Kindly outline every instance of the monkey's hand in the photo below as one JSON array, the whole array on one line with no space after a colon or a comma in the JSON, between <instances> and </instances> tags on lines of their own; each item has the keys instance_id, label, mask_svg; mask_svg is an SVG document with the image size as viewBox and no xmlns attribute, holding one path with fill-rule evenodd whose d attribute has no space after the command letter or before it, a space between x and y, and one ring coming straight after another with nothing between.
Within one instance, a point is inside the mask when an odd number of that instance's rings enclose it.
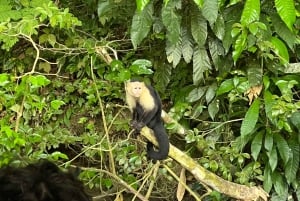
<instances>
[{"instance_id":1,"label":"monkey's hand","mask_svg":"<svg viewBox=\"0 0 300 201\"><path fill-rule=\"evenodd\" d=\"M137 122L134 128L139 131L141 131L141 130L145 125L145 123L143 122Z\"/></svg>"},{"instance_id":2,"label":"monkey's hand","mask_svg":"<svg viewBox=\"0 0 300 201\"><path fill-rule=\"evenodd\" d=\"M132 120L130 121L130 125L132 128L136 128L136 127L138 123L136 120Z\"/></svg>"}]
</instances>

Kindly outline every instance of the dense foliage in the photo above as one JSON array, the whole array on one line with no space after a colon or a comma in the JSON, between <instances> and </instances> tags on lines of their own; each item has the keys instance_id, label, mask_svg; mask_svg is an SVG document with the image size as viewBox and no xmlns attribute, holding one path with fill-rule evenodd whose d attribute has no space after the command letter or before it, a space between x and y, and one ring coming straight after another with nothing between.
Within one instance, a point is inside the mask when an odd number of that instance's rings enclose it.
<instances>
[{"instance_id":1,"label":"dense foliage","mask_svg":"<svg viewBox=\"0 0 300 201\"><path fill-rule=\"evenodd\" d=\"M299 49L300 5L298 1L288 0L261 1L257 0L163 0L117 0L58 1L42 0L0 0L0 65L0 166L11 162L18 166L46 157L67 166L78 165L83 167L81 177L89 187L99 194L106 192L117 192L117 177L125 181L133 187L144 192L150 184L153 164L146 159L143 144L131 136L128 122L129 112L124 103L123 82L134 76L141 76L153 83L163 99L164 108L172 118L185 127L186 132L180 135L176 131L176 124L166 124L172 144L186 152L206 168L227 180L246 185L261 185L271 196L273 200L287 200L290 195L300 197L300 166L300 117L299 90L300 84ZM157 183L153 195L173 201L176 184L164 167L160 169ZM194 179L188 182L194 191L204 195L207 190ZM221 195L213 192L202 200L227 200ZM170 159L166 163L179 173L180 167Z\"/></svg>"}]
</instances>

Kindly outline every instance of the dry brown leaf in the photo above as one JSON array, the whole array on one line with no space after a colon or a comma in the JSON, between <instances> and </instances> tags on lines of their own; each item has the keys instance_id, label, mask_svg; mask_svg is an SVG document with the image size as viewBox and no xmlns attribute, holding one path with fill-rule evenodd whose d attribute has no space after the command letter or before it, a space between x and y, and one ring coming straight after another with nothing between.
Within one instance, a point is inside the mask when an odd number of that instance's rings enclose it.
<instances>
[{"instance_id":1,"label":"dry brown leaf","mask_svg":"<svg viewBox=\"0 0 300 201\"><path fill-rule=\"evenodd\" d=\"M178 183L177 192L176 197L177 195L177 200L180 201L182 201L183 197L184 197L185 191L186 190L183 184L186 184L186 179L185 170L183 167L180 174L180 181L182 181Z\"/></svg>"},{"instance_id":2,"label":"dry brown leaf","mask_svg":"<svg viewBox=\"0 0 300 201\"><path fill-rule=\"evenodd\" d=\"M251 105L252 101L259 96L262 90L262 85L257 85L255 86L254 86L249 89L245 92L245 95L247 95L249 100L249 105Z\"/></svg>"}]
</instances>

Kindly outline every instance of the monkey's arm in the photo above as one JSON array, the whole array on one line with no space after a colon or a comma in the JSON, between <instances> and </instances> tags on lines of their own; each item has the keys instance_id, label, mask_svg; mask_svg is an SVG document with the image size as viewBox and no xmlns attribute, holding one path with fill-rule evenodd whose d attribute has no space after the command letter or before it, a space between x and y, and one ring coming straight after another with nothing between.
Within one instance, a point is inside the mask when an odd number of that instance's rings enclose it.
<instances>
[{"instance_id":1,"label":"monkey's arm","mask_svg":"<svg viewBox=\"0 0 300 201\"><path fill-rule=\"evenodd\" d=\"M138 112L136 107L133 111L132 116L132 120L130 122L130 126L135 127L136 127L136 126L138 122Z\"/></svg>"},{"instance_id":2,"label":"monkey's arm","mask_svg":"<svg viewBox=\"0 0 300 201\"><path fill-rule=\"evenodd\" d=\"M158 108L156 105L152 110L148 111L144 111L144 112L138 121L138 122L142 122L146 125L150 125L148 124L155 118L159 118L160 120L161 116L159 112L158 113Z\"/></svg>"},{"instance_id":3,"label":"monkey's arm","mask_svg":"<svg viewBox=\"0 0 300 201\"><path fill-rule=\"evenodd\" d=\"M138 131L140 131L144 126L148 126L148 127L152 128L156 125L153 124L158 121L154 120L153 122L153 119L157 118L156 115L159 115L154 112L155 111L149 111L151 112L147 112L143 113L143 114L139 120L134 122L134 125L131 125Z\"/></svg>"}]
</instances>

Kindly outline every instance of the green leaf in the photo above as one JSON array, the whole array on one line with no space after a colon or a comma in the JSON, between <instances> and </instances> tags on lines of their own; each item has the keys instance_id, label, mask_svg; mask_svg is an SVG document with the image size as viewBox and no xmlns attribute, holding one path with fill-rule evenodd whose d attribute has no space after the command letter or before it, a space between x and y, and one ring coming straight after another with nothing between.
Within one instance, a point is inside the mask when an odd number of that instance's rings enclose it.
<instances>
[{"instance_id":1,"label":"green leaf","mask_svg":"<svg viewBox=\"0 0 300 201\"><path fill-rule=\"evenodd\" d=\"M58 110L61 106L65 104L66 103L60 100L54 100L52 101L51 102L51 108L55 109L53 110Z\"/></svg>"},{"instance_id":2,"label":"green leaf","mask_svg":"<svg viewBox=\"0 0 300 201\"><path fill-rule=\"evenodd\" d=\"M278 159L277 152L275 147L273 147L272 151L270 153L269 160L269 164L272 171L273 172L276 168L278 163Z\"/></svg>"},{"instance_id":3,"label":"green leaf","mask_svg":"<svg viewBox=\"0 0 300 201\"><path fill-rule=\"evenodd\" d=\"M35 76L29 76L28 80L29 82L32 86L32 88L37 88L42 87L48 85L51 81L48 79L43 75L39 75Z\"/></svg>"},{"instance_id":4,"label":"green leaf","mask_svg":"<svg viewBox=\"0 0 300 201\"><path fill-rule=\"evenodd\" d=\"M291 31L293 31L293 24L295 23L296 19L296 12L294 2L293 0L275 0L275 6L279 15L284 22Z\"/></svg>"},{"instance_id":5,"label":"green leaf","mask_svg":"<svg viewBox=\"0 0 300 201\"><path fill-rule=\"evenodd\" d=\"M273 97L273 96L269 90L265 90L264 93L264 101L265 109L265 113L269 120L271 120L271 122L274 122L275 121L272 115L272 110L274 103L275 105L275 101Z\"/></svg>"},{"instance_id":6,"label":"green leaf","mask_svg":"<svg viewBox=\"0 0 300 201\"><path fill-rule=\"evenodd\" d=\"M228 79L224 81L223 81L217 90L216 95L219 96L232 90L233 88L234 90L235 85L234 87L233 79Z\"/></svg>"},{"instance_id":7,"label":"green leaf","mask_svg":"<svg viewBox=\"0 0 300 201\"><path fill-rule=\"evenodd\" d=\"M193 0L199 8L202 8L203 4L203 1L205 0Z\"/></svg>"},{"instance_id":8,"label":"green leaf","mask_svg":"<svg viewBox=\"0 0 300 201\"><path fill-rule=\"evenodd\" d=\"M268 130L267 128L264 142L264 146L266 150L270 152L273 148L273 135L271 130L269 128Z\"/></svg>"},{"instance_id":9,"label":"green leaf","mask_svg":"<svg viewBox=\"0 0 300 201\"><path fill-rule=\"evenodd\" d=\"M219 166L217 162L215 160L211 160L209 163L209 166L212 171L216 171L217 170Z\"/></svg>"},{"instance_id":10,"label":"green leaf","mask_svg":"<svg viewBox=\"0 0 300 201\"><path fill-rule=\"evenodd\" d=\"M133 72L138 75L147 74L145 75L149 74L153 74L153 73L152 69L148 68L147 67L143 65L134 64L130 66L129 69Z\"/></svg>"},{"instance_id":11,"label":"green leaf","mask_svg":"<svg viewBox=\"0 0 300 201\"><path fill-rule=\"evenodd\" d=\"M153 78L155 83L156 83L156 86L155 86L158 90L159 91L163 91L167 88L166 87L170 81L172 77L172 66L164 63L165 62L161 61L162 62L155 65L159 66L156 70Z\"/></svg>"},{"instance_id":12,"label":"green leaf","mask_svg":"<svg viewBox=\"0 0 300 201\"><path fill-rule=\"evenodd\" d=\"M272 180L271 173L271 169L269 164L266 164L266 167L264 169L263 187L266 192L270 192L271 188L272 188Z\"/></svg>"},{"instance_id":13,"label":"green leaf","mask_svg":"<svg viewBox=\"0 0 300 201\"><path fill-rule=\"evenodd\" d=\"M237 38L234 45L234 50L232 54L232 56L235 63L239 58L242 52L246 47L247 41L247 34L244 32L242 32Z\"/></svg>"},{"instance_id":14,"label":"green leaf","mask_svg":"<svg viewBox=\"0 0 300 201\"><path fill-rule=\"evenodd\" d=\"M275 53L279 58L281 62L281 64L287 64L289 61L289 54L285 44L278 38L274 37L272 37L271 41L273 45L273 50Z\"/></svg>"},{"instance_id":15,"label":"green leaf","mask_svg":"<svg viewBox=\"0 0 300 201\"><path fill-rule=\"evenodd\" d=\"M203 47L196 47L195 51L194 49L193 62L193 81L195 85L199 84L201 80L203 77L203 73L208 70L211 69L211 66L209 57L208 57L206 49Z\"/></svg>"},{"instance_id":16,"label":"green leaf","mask_svg":"<svg viewBox=\"0 0 300 201\"><path fill-rule=\"evenodd\" d=\"M49 62L40 62L39 65L39 69L42 69L44 72L49 73L51 69L51 66Z\"/></svg>"},{"instance_id":17,"label":"green leaf","mask_svg":"<svg viewBox=\"0 0 300 201\"><path fill-rule=\"evenodd\" d=\"M180 29L181 17L176 12L176 8L174 4L174 3L169 2L167 5L162 8L162 21L165 26L167 30L167 38L171 43L172 44L176 44L180 37L180 33L181 27Z\"/></svg>"},{"instance_id":18,"label":"green leaf","mask_svg":"<svg viewBox=\"0 0 300 201\"><path fill-rule=\"evenodd\" d=\"M215 115L219 112L219 101L217 100L215 100L211 102L208 106L208 111L211 118L212 119L214 120Z\"/></svg>"},{"instance_id":19,"label":"green leaf","mask_svg":"<svg viewBox=\"0 0 300 201\"><path fill-rule=\"evenodd\" d=\"M223 57L225 54L225 52L222 43L217 39L213 40L209 40L209 50L211 58L216 69L224 72L227 71L226 68L226 64L224 64L225 59L224 61Z\"/></svg>"},{"instance_id":20,"label":"green leaf","mask_svg":"<svg viewBox=\"0 0 300 201\"><path fill-rule=\"evenodd\" d=\"M247 26L253 22L258 21L259 21L260 13L260 0L246 0L241 18L241 20L240 20L242 25L247 27Z\"/></svg>"},{"instance_id":21,"label":"green leaf","mask_svg":"<svg viewBox=\"0 0 300 201\"><path fill-rule=\"evenodd\" d=\"M118 79L119 77L118 81L121 83L125 81L130 79L131 75L130 71L127 69L121 69L119 73L118 74Z\"/></svg>"},{"instance_id":22,"label":"green leaf","mask_svg":"<svg viewBox=\"0 0 300 201\"><path fill-rule=\"evenodd\" d=\"M207 90L206 95L206 102L209 104L213 99L216 95L217 85L218 84L214 83L210 85Z\"/></svg>"},{"instance_id":23,"label":"green leaf","mask_svg":"<svg viewBox=\"0 0 300 201\"><path fill-rule=\"evenodd\" d=\"M105 16L106 13L107 15L107 12L111 10L112 6L109 1L103 0L99 0L98 2L97 9L97 13L99 18Z\"/></svg>"},{"instance_id":24,"label":"green leaf","mask_svg":"<svg viewBox=\"0 0 300 201\"><path fill-rule=\"evenodd\" d=\"M180 61L182 53L182 41L181 36L176 43L175 45L173 44L169 41L167 41L166 49L167 59L169 63L173 63L173 67L175 68L178 64Z\"/></svg>"},{"instance_id":25,"label":"green leaf","mask_svg":"<svg viewBox=\"0 0 300 201\"><path fill-rule=\"evenodd\" d=\"M248 69L247 67L247 75L249 83L251 87L259 85L263 84L262 83L263 70L262 69L259 65L260 64L255 63L251 63L249 67Z\"/></svg>"},{"instance_id":26,"label":"green leaf","mask_svg":"<svg viewBox=\"0 0 300 201\"><path fill-rule=\"evenodd\" d=\"M300 129L300 112L297 111L297 112L292 113L290 119L292 125L296 128L299 133Z\"/></svg>"},{"instance_id":27,"label":"green leaf","mask_svg":"<svg viewBox=\"0 0 300 201\"><path fill-rule=\"evenodd\" d=\"M4 73L3 73L1 74L0 75L0 86L3 87L10 82L9 79L9 78L8 74Z\"/></svg>"},{"instance_id":28,"label":"green leaf","mask_svg":"<svg viewBox=\"0 0 300 201\"><path fill-rule=\"evenodd\" d=\"M139 59L135 60L132 64L133 65L137 65L141 67L146 68L152 67L152 62L146 59Z\"/></svg>"},{"instance_id":29,"label":"green leaf","mask_svg":"<svg viewBox=\"0 0 300 201\"><path fill-rule=\"evenodd\" d=\"M222 41L225 35L225 24L224 19L222 15L218 15L218 16L214 25L213 30L213 31L218 39Z\"/></svg>"},{"instance_id":30,"label":"green leaf","mask_svg":"<svg viewBox=\"0 0 300 201\"><path fill-rule=\"evenodd\" d=\"M296 36L286 25L281 19L278 15L279 14L275 13L271 16L273 26L276 32L286 43L290 49L293 49L296 42Z\"/></svg>"},{"instance_id":31,"label":"green leaf","mask_svg":"<svg viewBox=\"0 0 300 201\"><path fill-rule=\"evenodd\" d=\"M53 34L48 34L48 39L49 45L50 43L52 47L54 47L56 42L56 36Z\"/></svg>"},{"instance_id":32,"label":"green leaf","mask_svg":"<svg viewBox=\"0 0 300 201\"><path fill-rule=\"evenodd\" d=\"M204 0L204 3L202 9L202 13L204 17L208 20L211 26L214 24L217 18L218 14L218 0Z\"/></svg>"},{"instance_id":33,"label":"green leaf","mask_svg":"<svg viewBox=\"0 0 300 201\"><path fill-rule=\"evenodd\" d=\"M136 12L134 16L133 16L131 28L131 37L132 43L135 49L137 48L137 47L148 34L152 25L153 21L152 22L153 8L153 4L151 3L149 3L142 12Z\"/></svg>"},{"instance_id":34,"label":"green leaf","mask_svg":"<svg viewBox=\"0 0 300 201\"><path fill-rule=\"evenodd\" d=\"M251 154L255 161L257 161L258 156L262 147L263 132L259 132L254 138L251 144Z\"/></svg>"},{"instance_id":35,"label":"green leaf","mask_svg":"<svg viewBox=\"0 0 300 201\"><path fill-rule=\"evenodd\" d=\"M285 180L283 178L282 174L276 171L272 174L272 179L274 186L274 188L277 194L280 196L286 195L288 190L288 186L286 184Z\"/></svg>"},{"instance_id":36,"label":"green leaf","mask_svg":"<svg viewBox=\"0 0 300 201\"><path fill-rule=\"evenodd\" d=\"M289 139L288 143L290 148L291 148L291 156L285 168L285 176L289 184L297 180L297 173L299 168L300 158L300 145L298 141L297 142L297 137L292 137L294 138Z\"/></svg>"},{"instance_id":37,"label":"green leaf","mask_svg":"<svg viewBox=\"0 0 300 201\"><path fill-rule=\"evenodd\" d=\"M208 87L198 87L200 88L196 88L192 90L189 94L186 99L187 99L188 102L194 102L198 100L204 95L207 88Z\"/></svg>"},{"instance_id":38,"label":"green leaf","mask_svg":"<svg viewBox=\"0 0 300 201\"><path fill-rule=\"evenodd\" d=\"M259 115L259 111L260 103L259 99L255 99L250 107L247 112L243 121L242 120L241 131L241 136L243 137L251 133L254 129L258 119Z\"/></svg>"},{"instance_id":39,"label":"green leaf","mask_svg":"<svg viewBox=\"0 0 300 201\"><path fill-rule=\"evenodd\" d=\"M138 11L142 11L149 2L151 0L136 0L137 9Z\"/></svg>"},{"instance_id":40,"label":"green leaf","mask_svg":"<svg viewBox=\"0 0 300 201\"><path fill-rule=\"evenodd\" d=\"M182 32L182 54L184 59L186 63L190 63L193 55L193 40L191 34L188 32L186 27L183 27Z\"/></svg>"},{"instance_id":41,"label":"green leaf","mask_svg":"<svg viewBox=\"0 0 300 201\"><path fill-rule=\"evenodd\" d=\"M194 39L199 46L203 46L205 44L207 37L208 34L207 29L207 22L203 16L202 16L200 11L197 9L192 9L191 14L191 32Z\"/></svg>"},{"instance_id":42,"label":"green leaf","mask_svg":"<svg viewBox=\"0 0 300 201\"><path fill-rule=\"evenodd\" d=\"M119 60L113 60L110 64L112 72L113 71L119 71L119 70L124 68L124 67L123 63ZM148 65L146 64L140 63L142 64L140 65ZM149 61L150 62L150 66L151 66L151 62ZM136 62L135 60L133 63L133 65L135 61ZM139 63L136 64L139 65Z\"/></svg>"},{"instance_id":43,"label":"green leaf","mask_svg":"<svg viewBox=\"0 0 300 201\"><path fill-rule=\"evenodd\" d=\"M280 134L276 133L274 135L274 139L277 146L277 148L282 160L283 160L284 164L285 165L286 165L290 157L290 150L289 146L287 142Z\"/></svg>"},{"instance_id":44,"label":"green leaf","mask_svg":"<svg viewBox=\"0 0 300 201\"><path fill-rule=\"evenodd\" d=\"M69 159L67 155L58 151L54 151L56 152L51 153L51 157L55 160L64 159Z\"/></svg>"}]
</instances>

